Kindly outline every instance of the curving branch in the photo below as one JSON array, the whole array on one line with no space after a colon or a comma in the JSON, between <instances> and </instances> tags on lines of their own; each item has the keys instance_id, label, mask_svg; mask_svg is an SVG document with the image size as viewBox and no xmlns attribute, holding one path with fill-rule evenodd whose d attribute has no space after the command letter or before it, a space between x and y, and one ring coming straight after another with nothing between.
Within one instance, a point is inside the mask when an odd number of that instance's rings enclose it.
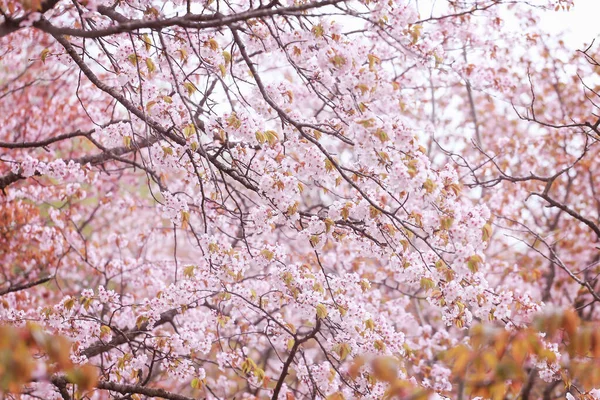
<instances>
[{"instance_id":1,"label":"curving branch","mask_svg":"<svg viewBox=\"0 0 600 400\"><path fill-rule=\"evenodd\" d=\"M130 32L142 29L154 29L158 30L176 26L195 29L202 29L222 27L238 22L259 18L276 16L297 15L309 10L337 4L346 0L324 0L295 6L285 7L258 8L230 15L224 15L218 12L211 15L201 15L189 13L183 16L159 19L147 19L129 20L113 10L105 7L98 11L120 23L107 28L95 30L88 30L64 27L56 27L43 19L34 23L33 26L52 35L67 35L75 37L94 38L99 38L121 33ZM15 20L8 20L0 25L0 37L8 35L21 29L20 24L26 17ZM58 1L53 0L54 4Z\"/></svg>"},{"instance_id":2,"label":"curving branch","mask_svg":"<svg viewBox=\"0 0 600 400\"><path fill-rule=\"evenodd\" d=\"M170 392L160 388L152 388L138 385L118 383L109 381L101 381L96 384L96 388L102 390L106 390L119 393L124 395L139 394L151 397L160 398L171 400L198 400L191 397L181 395L176 393ZM70 396L66 388L68 384L73 384L74 382L65 376L55 376L51 378L51 383L57 387L64 400L70 400Z\"/></svg>"},{"instance_id":3,"label":"curving branch","mask_svg":"<svg viewBox=\"0 0 600 400\"><path fill-rule=\"evenodd\" d=\"M0 291L0 296L3 296L7 294L19 291L28 289L45 283L53 279L54 277L55 276L51 276L43 278L30 282L13 286L12 285L5 289L1 290Z\"/></svg>"},{"instance_id":4,"label":"curving branch","mask_svg":"<svg viewBox=\"0 0 600 400\"><path fill-rule=\"evenodd\" d=\"M90 358L99 355L116 347L132 340L141 334L149 331L149 330L166 323L172 322L174 317L180 312L176 309L171 309L161 314L161 318L152 325L147 322L140 325L139 328L130 330L123 330L119 331L121 334L115 337L109 342L97 342L89 346L89 347L80 353L88 358Z\"/></svg>"},{"instance_id":5,"label":"curving branch","mask_svg":"<svg viewBox=\"0 0 600 400\"><path fill-rule=\"evenodd\" d=\"M290 351L290 353L283 366L282 371L278 380L271 399L273 400L277 400L280 391L287 376L289 368L293 361L295 357L298 350L302 344L315 337L319 331L321 327L321 319L317 317L317 321L313 330L308 333L308 334L301 338L295 338L293 347Z\"/></svg>"},{"instance_id":6,"label":"curving branch","mask_svg":"<svg viewBox=\"0 0 600 400\"><path fill-rule=\"evenodd\" d=\"M583 223L591 229L596 235L600 240L600 227L591 221L574 210L563 204L553 199L545 193L539 193L535 192L531 194L538 197L539 197L548 202L552 206L556 207L567 213L567 214Z\"/></svg>"}]
</instances>

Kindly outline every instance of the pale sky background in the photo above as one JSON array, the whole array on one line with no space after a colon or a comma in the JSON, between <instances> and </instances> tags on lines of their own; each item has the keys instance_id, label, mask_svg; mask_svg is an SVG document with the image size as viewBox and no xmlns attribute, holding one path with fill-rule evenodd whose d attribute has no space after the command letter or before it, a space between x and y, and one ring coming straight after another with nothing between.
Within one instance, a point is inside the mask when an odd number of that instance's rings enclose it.
<instances>
[{"instance_id":1,"label":"pale sky background","mask_svg":"<svg viewBox=\"0 0 600 400\"><path fill-rule=\"evenodd\" d=\"M575 0L575 6L568 12L549 12L544 14L541 23L543 29L548 32L559 32L564 31L566 34L564 38L567 46L574 50L583 49L585 44L589 44L596 37L596 45L600 45L600 0Z\"/></svg>"}]
</instances>

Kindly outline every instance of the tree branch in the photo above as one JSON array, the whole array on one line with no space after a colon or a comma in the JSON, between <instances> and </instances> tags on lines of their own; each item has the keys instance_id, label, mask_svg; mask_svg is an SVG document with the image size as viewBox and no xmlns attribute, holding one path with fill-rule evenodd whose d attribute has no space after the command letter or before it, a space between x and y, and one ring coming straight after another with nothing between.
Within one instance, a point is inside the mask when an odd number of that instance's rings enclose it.
<instances>
[{"instance_id":1,"label":"tree branch","mask_svg":"<svg viewBox=\"0 0 600 400\"><path fill-rule=\"evenodd\" d=\"M312 331L302 338L295 340L292 348L289 355L284 364L282 371L278 380L271 399L273 400L277 400L279 393L280 392L286 377L288 373L289 368L294 359L297 352L299 348L302 344L315 337L321 326L321 319L317 317L317 321L315 326Z\"/></svg>"},{"instance_id":2,"label":"tree branch","mask_svg":"<svg viewBox=\"0 0 600 400\"><path fill-rule=\"evenodd\" d=\"M581 222L588 226L595 233L598 238L600 238L600 227L599 227L591 221L562 203L560 203L553 199L545 193L537 193L535 192L531 194L537 196L547 201L551 205L560 209Z\"/></svg>"},{"instance_id":3,"label":"tree branch","mask_svg":"<svg viewBox=\"0 0 600 400\"><path fill-rule=\"evenodd\" d=\"M125 395L136 394L140 394L151 397L156 397L171 400L196 400L196 399L171 392L165 390L160 388L151 388L139 385L125 384L107 381L101 381L96 384L96 388L102 390L106 390L119 393ZM74 383L65 376L53 376L51 379L51 383L55 385L59 390L64 400L71 400L71 399L66 388L67 384L71 384Z\"/></svg>"},{"instance_id":4,"label":"tree branch","mask_svg":"<svg viewBox=\"0 0 600 400\"><path fill-rule=\"evenodd\" d=\"M43 147L59 141L72 138L81 136L88 137L96 131L94 129L84 132L79 130L69 133L60 135L50 138L43 140L32 142L23 142L19 143L5 142L0 142L0 148L17 149Z\"/></svg>"},{"instance_id":5,"label":"tree branch","mask_svg":"<svg viewBox=\"0 0 600 400\"><path fill-rule=\"evenodd\" d=\"M95 38L104 37L120 33L135 31L141 29L155 29L159 30L165 28L175 26L185 27L195 29L202 29L222 27L232 24L252 19L269 17L279 15L294 15L311 9L323 7L340 3L347 0L324 0L317 2L312 2L296 6L286 7L253 9L243 12L230 15L225 15L218 13L208 16L204 15L190 14L182 16L156 20L144 19L124 21L116 25L107 28L90 31L80 29L60 27L55 27L46 20L41 20L33 24L35 27L53 35L67 35L75 37ZM0 37L14 31L14 29L5 33L0 30ZM114 18L114 14L109 16Z\"/></svg>"},{"instance_id":6,"label":"tree branch","mask_svg":"<svg viewBox=\"0 0 600 400\"><path fill-rule=\"evenodd\" d=\"M42 278L38 280L31 282L15 286L10 286L6 289L0 290L0 296L3 296L9 293L15 292L27 289L47 282L54 278L54 276L50 276L48 277Z\"/></svg>"},{"instance_id":7,"label":"tree branch","mask_svg":"<svg viewBox=\"0 0 600 400\"><path fill-rule=\"evenodd\" d=\"M124 330L122 334L113 338L110 342L107 343L100 341L93 344L80 353L88 358L88 359L110 350L118 346L126 343L143 333L147 332L151 329L171 321L180 312L176 309L171 309L161 314L161 318L152 326L147 322L142 324L138 329L128 330Z\"/></svg>"}]
</instances>

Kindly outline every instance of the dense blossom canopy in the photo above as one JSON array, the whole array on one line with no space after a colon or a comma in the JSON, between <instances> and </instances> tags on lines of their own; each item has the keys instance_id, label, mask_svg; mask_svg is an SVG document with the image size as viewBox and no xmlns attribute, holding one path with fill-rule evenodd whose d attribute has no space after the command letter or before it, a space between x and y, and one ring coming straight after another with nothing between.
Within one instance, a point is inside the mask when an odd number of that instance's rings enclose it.
<instances>
[{"instance_id":1,"label":"dense blossom canopy","mask_svg":"<svg viewBox=\"0 0 600 400\"><path fill-rule=\"evenodd\" d=\"M575 53L536 26L546 11L570 9L571 1L439 0L435 2L408 0L114 0L0 0L0 323L0 390L31 398L299 399L466 398L600 398L600 337L596 304L600 299L600 178L593 173L598 170L597 63L594 45Z\"/></svg>"}]
</instances>

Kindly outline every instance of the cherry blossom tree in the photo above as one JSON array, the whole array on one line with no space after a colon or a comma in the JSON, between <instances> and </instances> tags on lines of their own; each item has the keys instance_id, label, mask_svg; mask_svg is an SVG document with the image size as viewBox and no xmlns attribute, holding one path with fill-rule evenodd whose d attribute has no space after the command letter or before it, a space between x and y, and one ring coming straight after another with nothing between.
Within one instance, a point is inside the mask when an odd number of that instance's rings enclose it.
<instances>
[{"instance_id":1,"label":"cherry blossom tree","mask_svg":"<svg viewBox=\"0 0 600 400\"><path fill-rule=\"evenodd\" d=\"M547 8L569 9L571 1L449 0L427 3L412 0L220 1L107 1L2 0L0 26L0 221L0 318L6 332L0 340L0 375L0 388L12 396L49 399L102 398L226 399L537 398L600 398L600 337L597 326L600 219L596 150L599 140L595 46L571 54L560 40L540 33L537 23Z\"/></svg>"}]
</instances>

